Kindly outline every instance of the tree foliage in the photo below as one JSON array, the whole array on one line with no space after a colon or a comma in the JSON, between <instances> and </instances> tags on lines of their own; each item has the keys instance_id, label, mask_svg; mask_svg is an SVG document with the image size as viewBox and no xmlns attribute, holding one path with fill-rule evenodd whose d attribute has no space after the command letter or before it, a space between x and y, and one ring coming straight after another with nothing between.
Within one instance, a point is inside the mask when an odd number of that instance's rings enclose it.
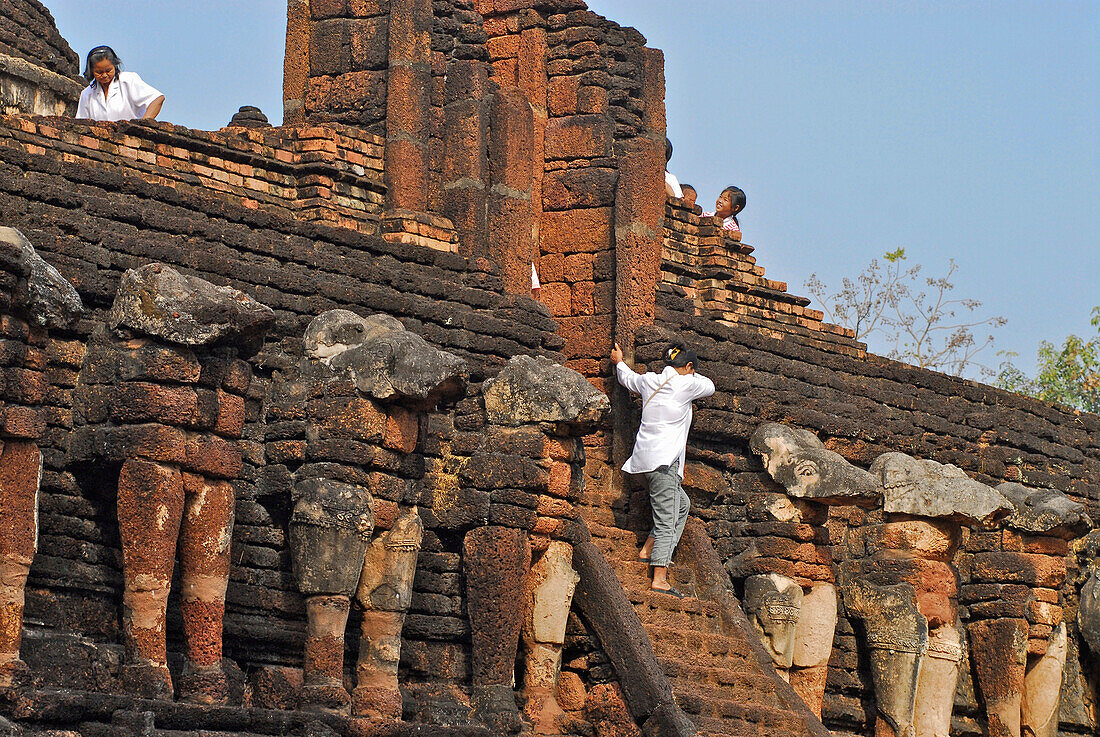
<instances>
[{"instance_id":1,"label":"tree foliage","mask_svg":"<svg viewBox=\"0 0 1100 737\"><path fill-rule=\"evenodd\" d=\"M1007 321L1002 317L981 317L979 313L982 303L978 300L955 297L952 279L958 267L952 259L941 277L922 277L920 265L907 265L904 247L884 254L882 263L875 259L854 279L844 277L840 291L833 292L813 273L804 285L818 301L829 320L853 330L860 341L883 345L889 357L925 368L955 375L973 373L987 378L996 375L993 370L979 362L978 356L994 344L992 333L981 338L975 332L1002 326Z\"/></svg>"},{"instance_id":2,"label":"tree foliage","mask_svg":"<svg viewBox=\"0 0 1100 737\"><path fill-rule=\"evenodd\" d=\"M1040 343L1037 360L1038 372L1034 378L1028 376L1009 361L1003 362L995 383L999 387L1051 402L1055 402L1088 412L1100 413L1100 306L1093 308L1091 323L1097 330L1097 335L1089 340L1073 335L1068 336L1060 348L1047 341Z\"/></svg>"}]
</instances>

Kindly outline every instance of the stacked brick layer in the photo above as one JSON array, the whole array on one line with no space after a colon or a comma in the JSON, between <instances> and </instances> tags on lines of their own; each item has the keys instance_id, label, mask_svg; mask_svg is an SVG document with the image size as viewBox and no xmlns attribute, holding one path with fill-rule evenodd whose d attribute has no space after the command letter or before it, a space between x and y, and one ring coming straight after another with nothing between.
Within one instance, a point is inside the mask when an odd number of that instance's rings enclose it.
<instances>
[{"instance_id":1,"label":"stacked brick layer","mask_svg":"<svg viewBox=\"0 0 1100 737\"><path fill-rule=\"evenodd\" d=\"M73 76L80 73L80 59L60 34L50 13L38 0L7 0L0 9L0 53L18 57L62 75Z\"/></svg>"},{"instance_id":2,"label":"stacked brick layer","mask_svg":"<svg viewBox=\"0 0 1100 737\"><path fill-rule=\"evenodd\" d=\"M857 357L865 356L866 346L855 340L852 330L823 322L823 312L809 307L810 300L787 292L787 283L766 278L764 269L751 254L755 249L751 246L724 236L715 219L702 217L687 208L679 200L669 199L666 210L659 303L664 317L674 320L667 312L705 315L722 323L754 327L774 338L793 338L804 344Z\"/></svg>"},{"instance_id":3,"label":"stacked brick layer","mask_svg":"<svg viewBox=\"0 0 1100 737\"><path fill-rule=\"evenodd\" d=\"M0 146L32 154L47 155L64 162L78 162L110 167L118 175L140 176L147 183L188 193L214 194L225 201L274 214L376 233L382 206L382 146L379 138L351 128L304 126L295 128L229 129L211 133L191 130L165 123L130 124L84 123L61 118L29 118L3 117L0 126Z\"/></svg>"}]
</instances>

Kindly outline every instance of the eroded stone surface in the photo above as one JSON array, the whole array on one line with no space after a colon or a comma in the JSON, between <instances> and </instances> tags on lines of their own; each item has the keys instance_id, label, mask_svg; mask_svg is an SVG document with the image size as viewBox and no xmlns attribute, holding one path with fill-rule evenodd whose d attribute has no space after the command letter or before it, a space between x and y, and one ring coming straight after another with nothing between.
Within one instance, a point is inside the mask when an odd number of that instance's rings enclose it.
<instances>
[{"instance_id":1,"label":"eroded stone surface","mask_svg":"<svg viewBox=\"0 0 1100 737\"><path fill-rule=\"evenodd\" d=\"M1045 653L1034 663L1029 666L1025 676L1025 692L1022 706L1021 725L1023 733L1037 737L1055 737L1058 733L1058 716L1062 693L1063 677L1068 649L1067 632L1064 624L1059 624L1051 634Z\"/></svg>"},{"instance_id":2,"label":"eroded stone surface","mask_svg":"<svg viewBox=\"0 0 1100 737\"><path fill-rule=\"evenodd\" d=\"M522 608L515 604L522 601L524 580L530 565L530 552L526 531L496 526L475 528L466 535L464 543L463 569L466 575L468 612L471 627L473 683L471 694L475 713L482 722L502 732L511 733L517 732L523 727L512 689L515 663L522 623Z\"/></svg>"},{"instance_id":3,"label":"eroded stone surface","mask_svg":"<svg viewBox=\"0 0 1100 737\"><path fill-rule=\"evenodd\" d=\"M808 499L825 504L872 504L881 497L881 490L870 474L854 466L837 453L826 449L818 438L807 431L773 423L767 423L756 429L749 442L753 452L760 456L770 476L784 487L791 496Z\"/></svg>"},{"instance_id":4,"label":"eroded stone surface","mask_svg":"<svg viewBox=\"0 0 1100 737\"><path fill-rule=\"evenodd\" d=\"M420 336L406 330L393 318L384 316L355 320L347 315L333 316L326 313L312 322L306 337L307 350L319 360L324 361L337 372L349 376L360 392L379 400L433 404L441 398L459 396L465 391L466 363L462 359L432 346ZM360 338L364 339L358 343L345 342Z\"/></svg>"},{"instance_id":5,"label":"eroded stone surface","mask_svg":"<svg viewBox=\"0 0 1100 737\"><path fill-rule=\"evenodd\" d=\"M1006 497L1013 505L1015 511L1004 521L1007 527L1033 534L1071 538L1080 536L1089 530L1092 524L1084 506L1074 501L1064 494L1054 489L1033 489L1014 482L1006 482L997 486L997 491Z\"/></svg>"},{"instance_id":6,"label":"eroded stone surface","mask_svg":"<svg viewBox=\"0 0 1100 737\"><path fill-rule=\"evenodd\" d=\"M871 473L878 478L884 489L884 508L886 512L947 519L969 524L990 526L1014 512L1012 504L995 489L971 479L957 467L925 459L917 459L902 453L891 452L880 455L872 464Z\"/></svg>"},{"instance_id":7,"label":"eroded stone surface","mask_svg":"<svg viewBox=\"0 0 1100 737\"><path fill-rule=\"evenodd\" d=\"M320 314L309 323L304 335L304 345L307 355L329 365L333 357L349 349L391 332L399 332L406 329L397 319L385 314L379 314L363 317L349 310L341 309L333 309Z\"/></svg>"},{"instance_id":8,"label":"eroded stone surface","mask_svg":"<svg viewBox=\"0 0 1100 737\"><path fill-rule=\"evenodd\" d=\"M988 734L992 737L1020 737L1027 656L1027 621L1019 619L1003 618L968 623L970 651L977 683L983 696L988 722Z\"/></svg>"},{"instance_id":9,"label":"eroded stone surface","mask_svg":"<svg viewBox=\"0 0 1100 737\"><path fill-rule=\"evenodd\" d=\"M498 375L485 383L484 392L486 412L491 423L509 426L541 422L594 423L603 418L610 408L609 400L581 375L544 357L514 356Z\"/></svg>"},{"instance_id":10,"label":"eroded stone surface","mask_svg":"<svg viewBox=\"0 0 1100 737\"><path fill-rule=\"evenodd\" d=\"M17 277L10 294L3 295L7 304L5 311L12 311L24 316L32 323L41 327L62 328L71 326L84 312L83 304L76 290L58 271L39 256L30 242L18 229L0 226L0 268Z\"/></svg>"},{"instance_id":11,"label":"eroded stone surface","mask_svg":"<svg viewBox=\"0 0 1100 737\"><path fill-rule=\"evenodd\" d=\"M295 575L300 590L306 595L352 595L359 580L363 562L374 526L373 499L366 488L323 478L309 478L295 484L295 501L290 526L290 541Z\"/></svg>"},{"instance_id":12,"label":"eroded stone surface","mask_svg":"<svg viewBox=\"0 0 1100 737\"><path fill-rule=\"evenodd\" d=\"M1091 651L1095 660L1100 663L1100 569L1094 568L1085 583L1081 590L1077 621L1080 633Z\"/></svg>"},{"instance_id":13,"label":"eroded stone surface","mask_svg":"<svg viewBox=\"0 0 1100 737\"><path fill-rule=\"evenodd\" d=\"M227 344L256 351L265 333L275 323L275 314L271 309L236 289L218 286L196 277L185 276L166 264L155 263L127 271L121 279L115 301L107 318L108 324L114 329L123 328L173 343L191 346Z\"/></svg>"},{"instance_id":14,"label":"eroded stone surface","mask_svg":"<svg viewBox=\"0 0 1100 737\"><path fill-rule=\"evenodd\" d=\"M825 694L828 664L832 653L835 630L838 618L837 593L835 586L828 583L817 583L804 594L795 633L794 649L789 681L792 687L814 713L820 717Z\"/></svg>"},{"instance_id":15,"label":"eroded stone surface","mask_svg":"<svg viewBox=\"0 0 1100 737\"><path fill-rule=\"evenodd\" d=\"M791 667L794 658L796 629L804 595L801 588L793 579L774 574L752 576L746 579L743 604L746 613L757 629L767 650L778 668L785 671Z\"/></svg>"},{"instance_id":16,"label":"eroded stone surface","mask_svg":"<svg viewBox=\"0 0 1100 737\"><path fill-rule=\"evenodd\" d=\"M916 697L922 657L928 644L928 623L918 609L915 590L910 584L876 585L857 580L843 586L844 603L849 613L862 621L870 654L871 672L878 712L897 737L908 737L913 734Z\"/></svg>"},{"instance_id":17,"label":"eroded stone surface","mask_svg":"<svg viewBox=\"0 0 1100 737\"><path fill-rule=\"evenodd\" d=\"M927 652L921 666L915 702L914 725L916 737L949 737L962 649L959 630L955 626L945 625L935 629L930 633Z\"/></svg>"},{"instance_id":18,"label":"eroded stone surface","mask_svg":"<svg viewBox=\"0 0 1100 737\"><path fill-rule=\"evenodd\" d=\"M423 523L415 506L398 518L391 529L371 542L365 557L356 597L364 611L356 672L356 686L352 696L352 709L357 716L399 720L402 714L402 700L398 685L398 668L401 651L401 635L406 613L411 602L417 558L423 535Z\"/></svg>"},{"instance_id":19,"label":"eroded stone surface","mask_svg":"<svg viewBox=\"0 0 1100 737\"><path fill-rule=\"evenodd\" d=\"M574 591L580 576L572 569L572 547L562 541L553 541L529 572L525 585L525 613L522 637L524 646L525 665L523 686L524 712L532 722L536 734L556 734L560 732L559 720L565 715L556 698L566 626Z\"/></svg>"}]
</instances>

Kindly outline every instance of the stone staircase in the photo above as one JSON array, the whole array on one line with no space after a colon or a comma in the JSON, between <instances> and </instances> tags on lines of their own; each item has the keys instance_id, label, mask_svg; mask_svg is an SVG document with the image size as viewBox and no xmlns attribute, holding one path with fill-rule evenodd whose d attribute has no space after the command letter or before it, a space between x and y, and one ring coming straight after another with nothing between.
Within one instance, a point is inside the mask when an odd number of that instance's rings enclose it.
<instances>
[{"instance_id":1,"label":"stone staircase","mask_svg":"<svg viewBox=\"0 0 1100 737\"><path fill-rule=\"evenodd\" d=\"M673 585L688 595L681 599L650 591L647 565L636 560L637 534L616 525L610 501L587 498L580 511L589 529L592 543L604 554L621 583L650 640L655 655L672 688L675 701L694 724L699 736L716 737L819 737L830 734L770 666L762 649L747 631L748 624L737 603L727 589L724 570L720 570L722 581L717 580L713 564L718 561L702 524L691 520L670 570ZM712 561L700 561L700 548L711 550Z\"/></svg>"}]
</instances>

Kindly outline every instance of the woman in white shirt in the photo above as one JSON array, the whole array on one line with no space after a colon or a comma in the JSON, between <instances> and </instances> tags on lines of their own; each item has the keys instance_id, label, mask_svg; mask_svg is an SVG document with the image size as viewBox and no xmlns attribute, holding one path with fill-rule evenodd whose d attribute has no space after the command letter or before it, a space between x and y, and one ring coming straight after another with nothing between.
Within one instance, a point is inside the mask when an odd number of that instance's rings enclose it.
<instances>
[{"instance_id":1,"label":"woman in white shirt","mask_svg":"<svg viewBox=\"0 0 1100 737\"><path fill-rule=\"evenodd\" d=\"M91 50L88 54L84 77L90 83L80 96L76 117L101 121L114 121L140 119L155 119L161 110L165 99L164 95L146 83L135 73L122 71L121 61L109 46L100 46Z\"/></svg>"},{"instance_id":2,"label":"woman in white shirt","mask_svg":"<svg viewBox=\"0 0 1100 737\"><path fill-rule=\"evenodd\" d=\"M638 374L625 364L620 347L616 344L610 355L620 384L630 391L640 395L643 401L641 422L631 456L622 467L623 471L645 475L649 488L653 519L652 531L638 555L638 559L653 566L652 589L678 597L684 596L667 581L667 568L686 524L690 502L681 485L687 440L693 413L692 404L694 400L712 395L715 391L713 381L695 373L696 353L678 344L670 345L663 354L667 365L661 373Z\"/></svg>"}]
</instances>

